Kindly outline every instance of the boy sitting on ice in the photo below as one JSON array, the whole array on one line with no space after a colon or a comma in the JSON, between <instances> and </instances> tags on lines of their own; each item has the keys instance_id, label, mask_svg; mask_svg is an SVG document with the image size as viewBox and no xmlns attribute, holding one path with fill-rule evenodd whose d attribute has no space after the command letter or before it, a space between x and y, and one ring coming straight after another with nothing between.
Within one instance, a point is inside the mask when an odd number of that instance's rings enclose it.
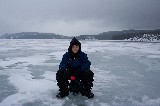
<instances>
[{"instance_id":1,"label":"boy sitting on ice","mask_svg":"<svg viewBox=\"0 0 160 106\"><path fill-rule=\"evenodd\" d=\"M94 96L95 95L91 92L92 86L93 88L93 83L94 79L93 78L94 74L90 69L91 62L88 59L87 54L81 51L81 43L74 37L70 43L70 45L68 49L68 53L67 51L63 56L62 60L59 66L59 69L56 74L56 79L58 83L57 84L59 87L59 93L55 97L62 98L69 95L69 91L68 86L69 82L68 81L71 75L72 75L76 76L74 77L80 79L83 85L84 89L84 95L89 98L93 98Z\"/></svg>"}]
</instances>

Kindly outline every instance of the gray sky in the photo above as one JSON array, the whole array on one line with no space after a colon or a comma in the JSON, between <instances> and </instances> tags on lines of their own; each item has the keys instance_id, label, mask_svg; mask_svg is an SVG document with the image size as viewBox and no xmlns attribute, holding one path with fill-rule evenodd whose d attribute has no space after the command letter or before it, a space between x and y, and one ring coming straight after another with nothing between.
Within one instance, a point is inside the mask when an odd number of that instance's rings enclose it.
<instances>
[{"instance_id":1,"label":"gray sky","mask_svg":"<svg viewBox=\"0 0 160 106\"><path fill-rule=\"evenodd\" d=\"M134 29L156 29L160 28L160 0L0 0L0 34L8 33L25 32L51 32L64 35L71 36L76 36L82 34L99 34L99 33L111 30Z\"/></svg>"}]
</instances>

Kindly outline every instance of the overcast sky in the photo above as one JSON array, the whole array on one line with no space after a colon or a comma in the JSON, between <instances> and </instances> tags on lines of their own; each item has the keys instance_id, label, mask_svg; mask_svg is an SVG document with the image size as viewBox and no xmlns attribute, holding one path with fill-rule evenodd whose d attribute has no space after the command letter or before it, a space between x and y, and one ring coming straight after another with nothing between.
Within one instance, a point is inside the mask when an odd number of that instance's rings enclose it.
<instances>
[{"instance_id":1,"label":"overcast sky","mask_svg":"<svg viewBox=\"0 0 160 106\"><path fill-rule=\"evenodd\" d=\"M160 0L0 0L0 34L8 33L25 32L51 32L64 35L71 36L77 36L83 34L98 34L102 32L113 30L132 29L160 29Z\"/></svg>"}]
</instances>

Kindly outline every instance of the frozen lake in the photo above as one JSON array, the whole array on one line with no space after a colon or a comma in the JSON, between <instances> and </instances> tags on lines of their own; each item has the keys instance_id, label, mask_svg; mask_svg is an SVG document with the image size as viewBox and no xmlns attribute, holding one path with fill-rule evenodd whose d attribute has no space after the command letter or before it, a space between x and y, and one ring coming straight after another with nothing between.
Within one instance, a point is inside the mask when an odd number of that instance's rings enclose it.
<instances>
[{"instance_id":1,"label":"frozen lake","mask_svg":"<svg viewBox=\"0 0 160 106\"><path fill-rule=\"evenodd\" d=\"M95 98L91 99L87 99L86 97L69 95L69 96L63 99L57 99L55 96L58 91L58 88L56 84L56 73L63 54L67 51L69 44L70 40L59 40L55 39L51 40L14 40L0 40L0 106L160 106L160 43L150 43L132 42L128 42L96 41L98 40L90 41L80 41L82 45L82 51L88 54L88 57L92 64L90 69L95 73L94 82L93 93L95 94Z\"/></svg>"}]
</instances>

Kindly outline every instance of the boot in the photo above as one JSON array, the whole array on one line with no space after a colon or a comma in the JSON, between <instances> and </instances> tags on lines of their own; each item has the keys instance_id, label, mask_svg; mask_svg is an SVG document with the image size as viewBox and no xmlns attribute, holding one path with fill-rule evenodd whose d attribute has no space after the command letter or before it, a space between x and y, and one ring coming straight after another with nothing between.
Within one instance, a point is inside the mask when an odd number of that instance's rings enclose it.
<instances>
[{"instance_id":1,"label":"boot","mask_svg":"<svg viewBox=\"0 0 160 106\"><path fill-rule=\"evenodd\" d=\"M58 98L63 98L69 95L69 91L68 88L64 88L66 89L62 89L58 90L61 91L55 96Z\"/></svg>"},{"instance_id":2,"label":"boot","mask_svg":"<svg viewBox=\"0 0 160 106\"><path fill-rule=\"evenodd\" d=\"M88 99L95 97L94 96L94 94L90 91L92 90L85 90L84 95L84 96L88 97Z\"/></svg>"},{"instance_id":3,"label":"boot","mask_svg":"<svg viewBox=\"0 0 160 106\"><path fill-rule=\"evenodd\" d=\"M88 97L88 99L95 97L94 96L94 95L91 91L93 84L94 83L85 83L84 86L84 93L83 91L82 95Z\"/></svg>"}]
</instances>

